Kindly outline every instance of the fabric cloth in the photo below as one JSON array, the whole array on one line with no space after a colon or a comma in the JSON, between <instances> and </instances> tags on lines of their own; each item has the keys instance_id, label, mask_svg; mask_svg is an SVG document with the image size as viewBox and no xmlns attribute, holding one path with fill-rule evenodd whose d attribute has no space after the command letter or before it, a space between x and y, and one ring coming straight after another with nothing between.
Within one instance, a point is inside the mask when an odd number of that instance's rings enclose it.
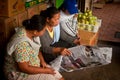
<instances>
[{"instance_id":1,"label":"fabric cloth","mask_svg":"<svg viewBox=\"0 0 120 80\"><path fill-rule=\"evenodd\" d=\"M78 8L76 0L64 0L63 5L64 8L67 9L70 14L73 14L78 13L78 9L77 6Z\"/></svg>"},{"instance_id":2,"label":"fabric cloth","mask_svg":"<svg viewBox=\"0 0 120 80\"><path fill-rule=\"evenodd\" d=\"M72 45L76 45L73 43L76 38L77 40L77 36L73 36L69 35L66 31L65 33L65 29L64 31L62 27L60 27L60 39Z\"/></svg>"},{"instance_id":3,"label":"fabric cloth","mask_svg":"<svg viewBox=\"0 0 120 80\"><path fill-rule=\"evenodd\" d=\"M34 75L29 75L27 79L25 80L58 80L62 77L60 73L57 71L54 72L57 74L53 75L47 74L48 75L44 74L40 74Z\"/></svg>"},{"instance_id":4,"label":"fabric cloth","mask_svg":"<svg viewBox=\"0 0 120 80\"><path fill-rule=\"evenodd\" d=\"M57 26L53 27L53 31L51 33L48 29L47 27L47 30L51 38L53 38L53 43L51 44L55 44L54 43L59 41L60 35L60 25L58 24Z\"/></svg>"},{"instance_id":5,"label":"fabric cloth","mask_svg":"<svg viewBox=\"0 0 120 80\"><path fill-rule=\"evenodd\" d=\"M58 42L60 38L60 25L58 24L57 26L53 28L54 34L54 42L52 43Z\"/></svg>"},{"instance_id":6,"label":"fabric cloth","mask_svg":"<svg viewBox=\"0 0 120 80\"><path fill-rule=\"evenodd\" d=\"M53 38L54 37L53 30L51 32L47 27L47 30L51 38Z\"/></svg>"},{"instance_id":7,"label":"fabric cloth","mask_svg":"<svg viewBox=\"0 0 120 80\"><path fill-rule=\"evenodd\" d=\"M5 58L4 71L5 75L8 79L9 80L32 80L30 79L29 78L30 75L33 80L33 77L36 77L36 79L41 80L42 77L42 80L47 80L45 76L47 76L48 75L49 78L55 80L59 80L58 78L61 78L61 74L58 73L54 75L56 75L56 76L51 76L49 73L49 76L48 74L36 74L33 76L32 76L29 74L24 73L20 71L18 67L16 62L28 62L29 60L29 65L33 66L40 67L40 60L38 56L38 54L40 46L40 42L39 42L40 40L38 42L35 40L33 40L33 41L28 38L27 38L25 29L24 28L20 28L16 33L11 39L10 44L9 42L8 47L7 51L8 50ZM56 79L55 77L57 76L58 76ZM38 75L40 76L38 77L37 75ZM37 39L39 39L38 37ZM20 38L20 42L19 40ZM55 78L54 79L53 78L53 77ZM39 46L38 44L39 43Z\"/></svg>"},{"instance_id":8,"label":"fabric cloth","mask_svg":"<svg viewBox=\"0 0 120 80\"><path fill-rule=\"evenodd\" d=\"M72 15L67 15L62 11L60 11L60 25L63 30L69 35L74 37L75 35L76 37L77 31L77 18L73 18L74 14Z\"/></svg>"}]
</instances>

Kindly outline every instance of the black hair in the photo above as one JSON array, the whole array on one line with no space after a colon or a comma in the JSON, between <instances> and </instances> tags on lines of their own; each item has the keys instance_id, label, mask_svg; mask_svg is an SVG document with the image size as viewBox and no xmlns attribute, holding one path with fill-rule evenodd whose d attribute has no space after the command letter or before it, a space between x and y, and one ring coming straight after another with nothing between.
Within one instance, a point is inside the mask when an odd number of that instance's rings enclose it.
<instances>
[{"instance_id":1,"label":"black hair","mask_svg":"<svg viewBox=\"0 0 120 80\"><path fill-rule=\"evenodd\" d=\"M24 20L23 23L22 23L26 30L35 30L40 31L44 29L46 23L46 19L43 17L39 15L34 15L34 17L33 15L31 19Z\"/></svg>"},{"instance_id":2,"label":"black hair","mask_svg":"<svg viewBox=\"0 0 120 80\"><path fill-rule=\"evenodd\" d=\"M60 12L56 7L52 6L48 8L47 9L40 12L40 16L44 16L45 18L49 18L50 19L56 14Z\"/></svg>"}]
</instances>

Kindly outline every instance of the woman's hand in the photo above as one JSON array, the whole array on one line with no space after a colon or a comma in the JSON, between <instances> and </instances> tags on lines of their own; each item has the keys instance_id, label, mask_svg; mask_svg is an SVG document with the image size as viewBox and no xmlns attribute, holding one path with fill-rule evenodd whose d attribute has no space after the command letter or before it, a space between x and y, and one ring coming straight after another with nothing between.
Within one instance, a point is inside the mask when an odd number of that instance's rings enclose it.
<instances>
[{"instance_id":1,"label":"woman's hand","mask_svg":"<svg viewBox=\"0 0 120 80\"><path fill-rule=\"evenodd\" d=\"M78 32L76 35L79 40L80 38L80 34Z\"/></svg>"},{"instance_id":2,"label":"woman's hand","mask_svg":"<svg viewBox=\"0 0 120 80\"><path fill-rule=\"evenodd\" d=\"M70 55L71 53L67 48L63 48L61 52L61 55L66 56L66 55Z\"/></svg>"},{"instance_id":3,"label":"woman's hand","mask_svg":"<svg viewBox=\"0 0 120 80\"><path fill-rule=\"evenodd\" d=\"M55 74L55 70L50 67L47 65L47 67L43 67L33 66L29 65L29 62L18 62L18 66L20 71L28 74L37 74L41 73L50 74Z\"/></svg>"},{"instance_id":4,"label":"woman's hand","mask_svg":"<svg viewBox=\"0 0 120 80\"><path fill-rule=\"evenodd\" d=\"M49 67L46 67L45 69L45 73L50 74L55 74L55 70Z\"/></svg>"},{"instance_id":5,"label":"woman's hand","mask_svg":"<svg viewBox=\"0 0 120 80\"><path fill-rule=\"evenodd\" d=\"M76 45L80 45L80 38L76 38L73 43L78 44Z\"/></svg>"},{"instance_id":6,"label":"woman's hand","mask_svg":"<svg viewBox=\"0 0 120 80\"><path fill-rule=\"evenodd\" d=\"M78 14L76 14L72 17L75 18L79 17L78 16Z\"/></svg>"},{"instance_id":7,"label":"woman's hand","mask_svg":"<svg viewBox=\"0 0 120 80\"><path fill-rule=\"evenodd\" d=\"M46 68L47 67L47 63L45 61L41 61L41 64L43 68Z\"/></svg>"}]
</instances>

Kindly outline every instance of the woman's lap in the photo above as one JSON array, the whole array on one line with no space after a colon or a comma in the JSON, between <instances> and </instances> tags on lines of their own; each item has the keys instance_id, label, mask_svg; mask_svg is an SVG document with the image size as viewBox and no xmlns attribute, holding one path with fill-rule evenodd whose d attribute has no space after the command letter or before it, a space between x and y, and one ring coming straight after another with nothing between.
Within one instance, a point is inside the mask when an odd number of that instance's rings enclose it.
<instances>
[{"instance_id":1,"label":"woman's lap","mask_svg":"<svg viewBox=\"0 0 120 80\"><path fill-rule=\"evenodd\" d=\"M54 71L57 73L53 75L49 74L41 74L29 75L27 79L24 80L58 80L63 77L62 76L58 71Z\"/></svg>"}]
</instances>

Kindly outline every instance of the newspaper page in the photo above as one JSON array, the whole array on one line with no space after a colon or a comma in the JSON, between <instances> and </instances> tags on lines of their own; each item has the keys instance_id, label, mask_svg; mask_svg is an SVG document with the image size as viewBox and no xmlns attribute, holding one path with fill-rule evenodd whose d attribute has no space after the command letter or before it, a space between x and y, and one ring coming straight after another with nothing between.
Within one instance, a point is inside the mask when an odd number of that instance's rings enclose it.
<instances>
[{"instance_id":1,"label":"newspaper page","mask_svg":"<svg viewBox=\"0 0 120 80\"><path fill-rule=\"evenodd\" d=\"M61 54L60 56L59 56L54 60L51 62L50 63L51 67L56 70L59 71L59 69L60 69L63 57Z\"/></svg>"},{"instance_id":2,"label":"newspaper page","mask_svg":"<svg viewBox=\"0 0 120 80\"><path fill-rule=\"evenodd\" d=\"M80 69L93 67L101 65L103 65L111 63L112 53L112 48L108 47L99 47L85 46L82 45L78 46L70 48L68 49L70 50L72 54L69 56L60 56L53 61L52 60L51 65L54 69L64 71L69 72Z\"/></svg>"}]
</instances>

